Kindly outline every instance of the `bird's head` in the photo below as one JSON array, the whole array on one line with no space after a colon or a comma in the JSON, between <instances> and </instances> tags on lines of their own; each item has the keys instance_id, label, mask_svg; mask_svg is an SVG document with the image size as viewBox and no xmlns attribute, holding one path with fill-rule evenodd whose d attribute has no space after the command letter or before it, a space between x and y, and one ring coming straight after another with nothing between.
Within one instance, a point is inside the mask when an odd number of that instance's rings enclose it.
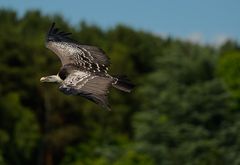
<instances>
[{"instance_id":1,"label":"bird's head","mask_svg":"<svg viewBox=\"0 0 240 165\"><path fill-rule=\"evenodd\" d=\"M61 83L63 80L57 75L53 75L49 76L43 77L40 79L40 82L48 82Z\"/></svg>"}]
</instances>

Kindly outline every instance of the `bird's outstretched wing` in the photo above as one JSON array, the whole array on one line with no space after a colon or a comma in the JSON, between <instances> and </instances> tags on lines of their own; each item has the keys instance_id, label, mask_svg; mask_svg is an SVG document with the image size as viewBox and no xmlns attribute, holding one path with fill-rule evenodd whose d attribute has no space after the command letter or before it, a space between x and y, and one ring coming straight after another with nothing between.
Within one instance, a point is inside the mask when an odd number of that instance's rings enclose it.
<instances>
[{"instance_id":1,"label":"bird's outstretched wing","mask_svg":"<svg viewBox=\"0 0 240 165\"><path fill-rule=\"evenodd\" d=\"M105 77L101 77L96 75L92 75L88 72L84 72L77 70L76 70L69 74L68 76L63 82L61 86L58 88L64 93L70 95L80 95L96 103L101 105L106 108L110 109L108 103L107 95L109 87L111 86L112 80L112 79Z\"/></svg>"},{"instance_id":2,"label":"bird's outstretched wing","mask_svg":"<svg viewBox=\"0 0 240 165\"><path fill-rule=\"evenodd\" d=\"M110 64L109 59L103 50L99 48L94 46L84 45L79 44L68 36L72 33L68 33L61 31L59 31L59 29L54 27L56 23L53 23L47 35L46 46L48 48L54 52L59 57L61 61L63 66L69 64L73 64L77 66L81 67L86 70L93 70L94 72L101 71L105 71Z\"/></svg>"}]
</instances>

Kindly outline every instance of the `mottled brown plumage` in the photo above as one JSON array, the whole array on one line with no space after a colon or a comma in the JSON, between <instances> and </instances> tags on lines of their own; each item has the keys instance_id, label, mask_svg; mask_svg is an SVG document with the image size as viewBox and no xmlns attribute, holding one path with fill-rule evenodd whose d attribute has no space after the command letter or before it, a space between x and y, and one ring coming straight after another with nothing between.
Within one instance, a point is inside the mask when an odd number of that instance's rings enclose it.
<instances>
[{"instance_id":1,"label":"mottled brown plumage","mask_svg":"<svg viewBox=\"0 0 240 165\"><path fill-rule=\"evenodd\" d=\"M54 27L56 23L53 23L47 35L46 43L46 47L53 51L61 60L62 66L57 76L55 75L41 78L41 82L57 82L61 84L59 88L63 93L71 95L80 95L106 108L110 109L108 102L107 95L109 88L112 86L118 89L126 92L130 92L133 86L130 82L120 78L114 77L108 74L108 68L110 64L109 58L108 58L103 50L95 46L83 45L79 44L75 41L69 38L70 33L63 32Z\"/></svg>"}]
</instances>

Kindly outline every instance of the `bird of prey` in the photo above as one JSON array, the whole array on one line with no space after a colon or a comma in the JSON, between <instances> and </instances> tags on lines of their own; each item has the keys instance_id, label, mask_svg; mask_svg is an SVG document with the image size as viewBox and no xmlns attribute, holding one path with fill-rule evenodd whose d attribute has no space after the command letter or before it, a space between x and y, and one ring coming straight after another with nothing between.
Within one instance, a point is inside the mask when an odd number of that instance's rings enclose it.
<instances>
[{"instance_id":1,"label":"bird of prey","mask_svg":"<svg viewBox=\"0 0 240 165\"><path fill-rule=\"evenodd\" d=\"M110 110L110 107L108 103L107 95L111 86L125 92L129 92L133 89L134 85L129 81L125 78L121 78L117 76L111 76L108 72L108 68L110 65L109 59L103 50L95 46L85 45L80 44L75 41L68 36L72 33L67 33L63 31L59 31L59 29L55 27L55 23L53 23L49 30L47 34L46 41L46 47L52 51L60 58L62 65L57 75L54 75L43 77L39 80L42 82L53 82L60 83L59 90L68 95L79 95L84 97Z\"/></svg>"}]
</instances>

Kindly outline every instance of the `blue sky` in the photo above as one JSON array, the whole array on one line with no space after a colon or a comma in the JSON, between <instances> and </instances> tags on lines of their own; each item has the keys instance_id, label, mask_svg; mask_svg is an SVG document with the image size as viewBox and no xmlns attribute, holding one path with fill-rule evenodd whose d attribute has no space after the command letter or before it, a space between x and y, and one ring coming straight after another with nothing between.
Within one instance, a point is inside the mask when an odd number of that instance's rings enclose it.
<instances>
[{"instance_id":1,"label":"blue sky","mask_svg":"<svg viewBox=\"0 0 240 165\"><path fill-rule=\"evenodd\" d=\"M228 38L231 38L240 42L240 1L238 0L191 0L117 0L90 0L86 1L80 0L0 0L0 7L13 9L17 11L21 17L28 9L39 9L45 14L55 14L57 13L63 15L67 21L73 25L77 25L82 19L89 23L93 23L105 29L106 28L112 27L119 23L125 24L135 28L149 31L158 35L177 37L190 40L194 42L198 42L220 44Z\"/></svg>"}]
</instances>

